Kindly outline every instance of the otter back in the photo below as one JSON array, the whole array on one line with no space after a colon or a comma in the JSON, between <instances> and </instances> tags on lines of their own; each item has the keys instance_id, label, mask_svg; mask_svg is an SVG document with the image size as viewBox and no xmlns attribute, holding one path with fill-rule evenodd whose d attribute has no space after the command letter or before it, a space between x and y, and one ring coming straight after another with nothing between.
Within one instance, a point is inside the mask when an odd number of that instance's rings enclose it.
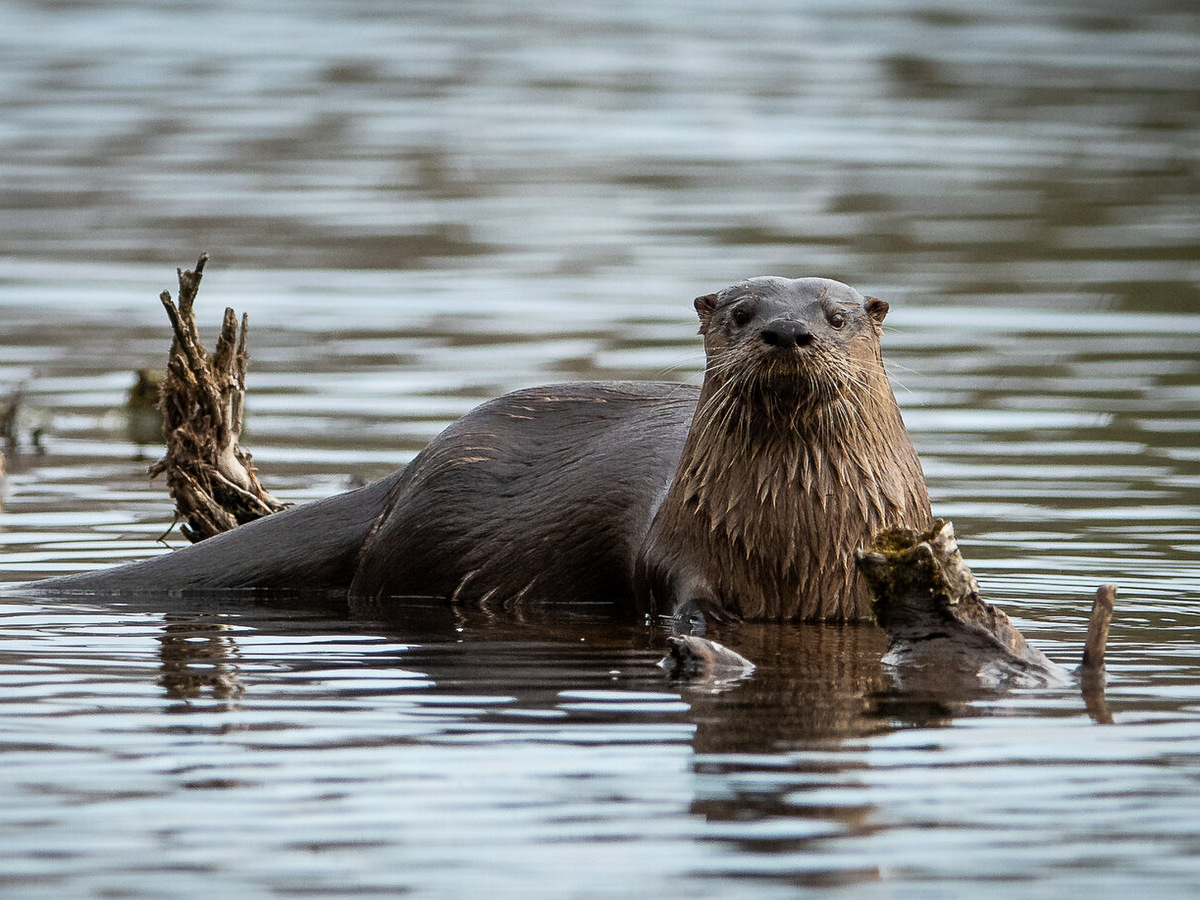
<instances>
[{"instance_id":1,"label":"otter back","mask_svg":"<svg viewBox=\"0 0 1200 900\"><path fill-rule=\"evenodd\" d=\"M633 559L677 464L697 397L697 389L677 384L629 383L575 383L518 391L483 405L442 433L413 461L390 491L377 526L365 545L351 589L352 604L361 610L395 594L443 596L458 601L508 606L559 601L628 603L633 594Z\"/></svg>"}]
</instances>

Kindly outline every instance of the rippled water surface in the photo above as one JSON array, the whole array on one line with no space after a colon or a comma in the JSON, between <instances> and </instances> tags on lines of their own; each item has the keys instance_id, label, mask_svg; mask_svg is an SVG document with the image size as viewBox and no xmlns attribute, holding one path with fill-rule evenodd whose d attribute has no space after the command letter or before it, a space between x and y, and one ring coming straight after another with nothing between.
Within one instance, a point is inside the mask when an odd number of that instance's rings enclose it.
<instances>
[{"instance_id":1,"label":"rippled water surface","mask_svg":"<svg viewBox=\"0 0 1200 900\"><path fill-rule=\"evenodd\" d=\"M16 897L501 896L1191 897L1200 887L1200 17L1185 4L902 2L644 2L628 9L579 3L0 3L0 395L23 387L0 522L0 734L0 893ZM292 502L321 497L393 471L450 421L483 400L515 387L579 378L698 379L703 362L689 300L749 274L828 274L891 301L884 350L939 513L953 520L984 591L1055 661L1075 665L1095 585L1120 583L1105 706L1087 706L1075 688L991 694L901 689L879 663L886 641L873 627L732 626L717 636L759 663L753 678L732 684L673 683L658 668L664 634L576 608L526 618L421 605L388 624L350 621L337 609L295 596L145 597L119 604L33 595L22 582L161 553L172 504L144 470L159 450L131 425L123 402L137 368L162 366L170 340L157 294L204 249L213 254L199 302L208 335L226 304L250 313L252 362L246 440L270 489Z\"/></svg>"}]
</instances>

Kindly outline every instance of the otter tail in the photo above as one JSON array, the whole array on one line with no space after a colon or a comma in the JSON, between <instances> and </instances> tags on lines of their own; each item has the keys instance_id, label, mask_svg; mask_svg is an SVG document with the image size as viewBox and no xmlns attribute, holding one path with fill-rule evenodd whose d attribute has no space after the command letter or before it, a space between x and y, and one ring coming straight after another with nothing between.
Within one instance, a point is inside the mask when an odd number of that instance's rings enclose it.
<instances>
[{"instance_id":1,"label":"otter tail","mask_svg":"<svg viewBox=\"0 0 1200 900\"><path fill-rule=\"evenodd\" d=\"M348 588L362 547L382 508L393 478L387 478L352 491L284 510L176 551L144 561L92 572L54 578L33 584L38 589L112 593L193 589L274 588L321 590Z\"/></svg>"}]
</instances>

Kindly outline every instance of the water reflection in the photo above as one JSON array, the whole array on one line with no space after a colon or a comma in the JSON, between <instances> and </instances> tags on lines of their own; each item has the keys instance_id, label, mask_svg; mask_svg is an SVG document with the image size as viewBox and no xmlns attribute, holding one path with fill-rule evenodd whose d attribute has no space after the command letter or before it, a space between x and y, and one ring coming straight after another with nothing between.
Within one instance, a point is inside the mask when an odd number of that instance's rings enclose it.
<instances>
[{"instance_id":1,"label":"water reflection","mask_svg":"<svg viewBox=\"0 0 1200 900\"><path fill-rule=\"evenodd\" d=\"M241 681L237 664L239 649L230 624L203 617L172 614L165 617L160 643L161 674L159 680L168 698L184 702L206 696L222 701L234 701L243 695L245 688Z\"/></svg>"},{"instance_id":2,"label":"water reflection","mask_svg":"<svg viewBox=\"0 0 1200 900\"><path fill-rule=\"evenodd\" d=\"M616 621L604 611L571 608L513 615L413 602L387 622L352 622L326 598L246 593L145 598L118 608L5 604L0 746L32 725L12 717L28 706L60 712L38 720L44 746L92 761L45 776L58 792L90 791L92 805L114 812L135 801L199 839L189 825L226 831L242 818L262 822L283 795L325 814L261 828L249 840L276 880L308 864L282 845L337 846L364 865L367 845L407 863L390 885L427 884L438 869L417 862L433 854L481 877L491 855L476 856L501 826L511 853L532 853L555 873L572 864L574 840L621 846L627 870L652 879L670 877L702 896L733 877L752 877L766 886L866 885L896 879L895 865L932 860L951 844L989 868L999 863L978 829L1016 829L1027 816L1065 817L1076 801L1103 812L1105 783L1136 799L1149 790L1128 760L1154 760L1167 751L1186 774L1192 765L1183 745L1159 746L1153 737L1167 724L1185 740L1194 730L1195 679L1181 674L1175 696L1119 675L1118 699L1127 710L1123 741L1109 749L1071 724L1087 720L1078 691L1023 691L991 696L936 683L920 691L896 689L880 664L883 633L866 626L730 626L712 635L748 654L760 665L752 679L720 689L671 681L657 666L666 632ZM1046 804L1020 787L1032 778L1095 779L1097 770L1051 760L1095 755L1104 779L1075 801L1045 784ZM107 787L148 766L156 772L136 796ZM42 799L37 806L66 828L79 814ZM1130 649L1158 671L1164 666L1154 646ZM240 863L225 859L226 877L243 877ZM632 849L649 839L659 852L643 855ZM204 811L212 801L225 810L216 820ZM137 747L109 760L107 747ZM25 778L32 763L10 755ZM38 846L56 846L55 825ZM1044 836L1021 844L1027 857ZM97 865L85 849L81 872ZM359 837L340 845L348 826ZM961 832L937 824L960 820ZM1069 636L1076 654L1082 632Z\"/></svg>"},{"instance_id":3,"label":"water reflection","mask_svg":"<svg viewBox=\"0 0 1200 900\"><path fill-rule=\"evenodd\" d=\"M498 820L518 853L540 846L544 866L559 869L564 829L589 842L601 837L625 847L648 839L677 858L674 876L706 896L706 880L746 876L791 886L861 885L892 880L891 852L847 854L850 847L874 844L896 828L893 796L907 797L902 783L920 777L921 743L953 742L950 725L969 719L1012 716L1012 709L954 691L896 692L879 662L885 639L877 629L861 626L732 626L719 635L760 662L753 679L719 690L671 682L656 666L665 632L617 623L609 615L581 608L518 616L414 602L388 623L355 623L328 615L324 602L297 605L292 597L207 596L146 599L119 612L125 634L140 628L158 665L140 669L132 644L122 648L130 673L162 692L111 712L149 718L120 725L141 736L146 761L169 751L182 796L171 789L143 794L150 807L203 810L205 796L219 797L223 808L258 818L273 791L316 791L340 813L302 828L305 845L334 847L346 816L373 794L392 805L368 815L341 853L361 854L368 844L404 860L435 852L466 865ZM271 827L252 840L279 860L270 871L283 873L292 857L275 843L300 840L294 828ZM1043 703L1060 716L1081 717L1080 700L1035 691L1015 709ZM115 612L77 607L72 617L76 633L104 632ZM631 853L625 863L650 878L663 872L661 858ZM413 865L396 884L424 883L432 869ZM188 722L162 728L154 714L188 712ZM191 603L196 611L157 615L152 609ZM887 754L887 736L906 734L900 753ZM102 658L111 652L91 642L85 652ZM96 700L112 689L96 682ZM506 787L508 778L519 779L518 794ZM206 827L229 828L222 817ZM125 802L108 795L96 803Z\"/></svg>"},{"instance_id":4,"label":"water reflection","mask_svg":"<svg viewBox=\"0 0 1200 900\"><path fill-rule=\"evenodd\" d=\"M785 753L883 733L896 728L946 726L957 716L980 715L976 701L1003 696L1008 692L983 688L976 679L952 678L942 671L900 672L880 662L887 649L887 634L873 625L766 625L739 623L712 629L711 635L757 663L752 677L728 682L672 677L657 666L665 651L668 626L636 626L607 610L575 606L513 612L479 610L416 598L396 607L385 621L355 622L355 632L403 650L404 677L418 677L442 696L496 690L510 705L505 712L561 709L582 664L612 665L606 672L616 691L632 677L638 691L654 685L657 693L680 697L695 728L692 747L703 755ZM159 682L169 700L236 700L255 691L243 676L239 635L252 635L254 641L296 641L298 650L311 642L312 654L297 656L291 664L320 673L324 663L321 633L349 625L347 619L322 620L331 600L281 592L207 592L121 602L124 608L194 610L164 614L159 642ZM1104 709L1103 681L1094 682L1085 708L1094 717ZM396 659L381 655L359 661L389 670ZM294 622L294 603L305 603Z\"/></svg>"}]
</instances>

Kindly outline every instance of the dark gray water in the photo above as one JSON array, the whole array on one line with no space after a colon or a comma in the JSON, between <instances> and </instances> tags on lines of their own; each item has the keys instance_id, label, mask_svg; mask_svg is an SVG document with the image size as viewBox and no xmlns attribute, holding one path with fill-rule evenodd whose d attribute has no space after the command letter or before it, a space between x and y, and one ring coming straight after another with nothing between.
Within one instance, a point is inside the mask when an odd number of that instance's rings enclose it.
<instances>
[{"instance_id":1,"label":"dark gray water","mask_svg":"<svg viewBox=\"0 0 1200 900\"><path fill-rule=\"evenodd\" d=\"M760 664L753 679L722 689L674 684L655 668L663 635L573 610L530 620L432 608L380 627L286 598L148 599L124 606L10 594L0 602L0 890L14 897L500 896L1193 897L1200 888L1200 22L1188 4L901 2L640 2L635 10L578 3L0 3L0 393L26 383L0 518L0 580L12 583L160 553L171 502L143 473L157 451L131 439L122 405L135 368L162 365L170 339L157 294L204 249L213 257L199 300L210 335L225 304L252 317L248 443L269 488L290 501L320 497L393 470L457 415L508 388L574 378L697 379L702 362L689 300L749 274L827 274L892 302L884 350L939 513L953 520L984 589L1052 659L1075 664L1090 594L1104 580L1123 587L1110 642L1109 725L1070 688L983 697L899 692L879 664L884 642L873 628L738 627L720 635Z\"/></svg>"}]
</instances>

